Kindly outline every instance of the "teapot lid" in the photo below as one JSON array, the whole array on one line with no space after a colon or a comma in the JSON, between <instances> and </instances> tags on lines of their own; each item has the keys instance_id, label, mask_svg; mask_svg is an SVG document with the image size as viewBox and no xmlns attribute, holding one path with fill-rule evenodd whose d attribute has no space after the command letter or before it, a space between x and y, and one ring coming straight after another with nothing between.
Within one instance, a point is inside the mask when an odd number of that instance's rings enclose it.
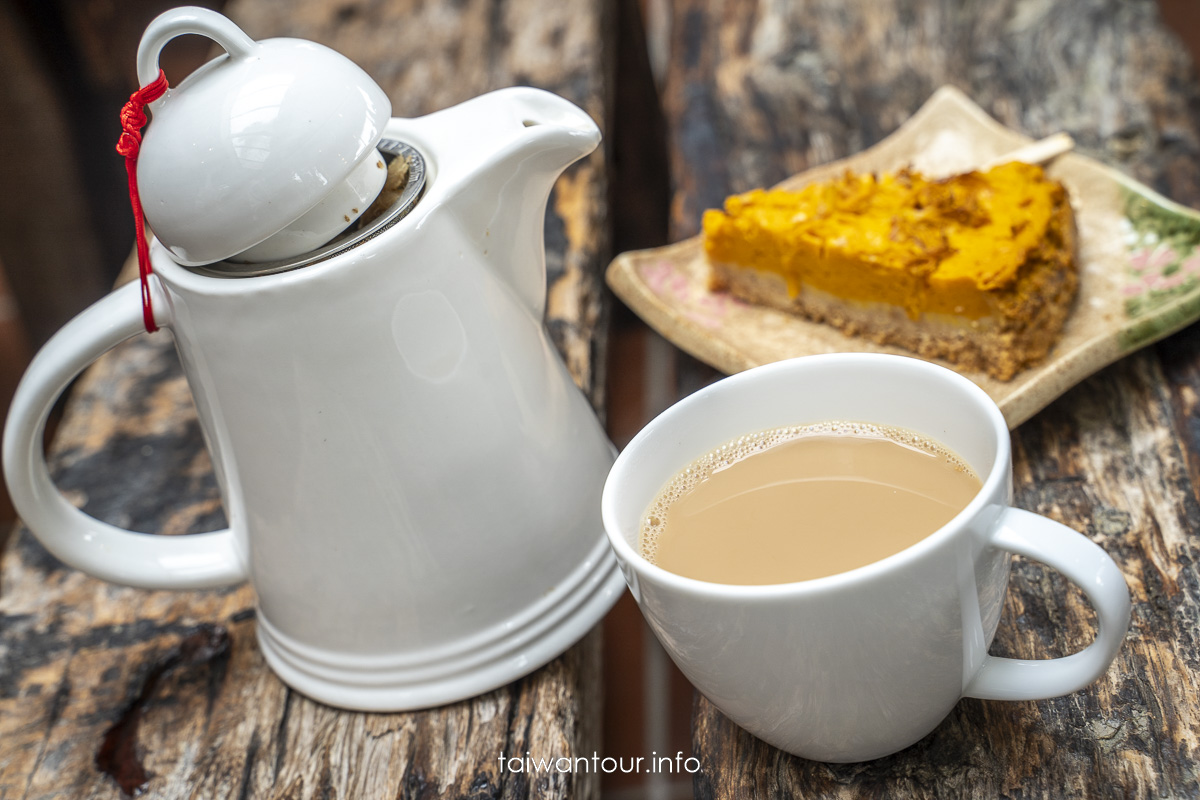
<instances>
[{"instance_id":1,"label":"teapot lid","mask_svg":"<svg viewBox=\"0 0 1200 800\"><path fill-rule=\"evenodd\" d=\"M227 53L205 64L149 106L153 116L142 141L137 169L138 189L149 228L181 264L195 266L220 261L247 250L293 223L345 182L363 159L373 157L392 108L386 94L362 69L337 52L316 43L297 39L252 40L226 17L204 8L184 7L165 12L148 25L138 50L138 77L143 86L157 79L159 52L171 38L192 32L213 38Z\"/></svg>"}]
</instances>

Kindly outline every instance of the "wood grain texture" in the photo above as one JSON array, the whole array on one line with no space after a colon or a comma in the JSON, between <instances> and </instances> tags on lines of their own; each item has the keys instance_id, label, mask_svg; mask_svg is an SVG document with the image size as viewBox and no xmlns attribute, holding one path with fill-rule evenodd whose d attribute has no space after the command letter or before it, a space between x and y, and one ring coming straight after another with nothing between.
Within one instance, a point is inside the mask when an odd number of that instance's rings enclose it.
<instances>
[{"instance_id":1,"label":"wood grain texture","mask_svg":"<svg viewBox=\"0 0 1200 800\"><path fill-rule=\"evenodd\" d=\"M7 190L0 194L0 252L25 331L34 346L41 344L74 314L105 293L112 273L106 273L86 198L86 180L74 145L72 105L58 90L58 85L32 42L32 31L12 3L0 4L0 105L7 110L0 118L0 152L22 154L0 160L0 181Z\"/></svg>"},{"instance_id":2,"label":"wood grain texture","mask_svg":"<svg viewBox=\"0 0 1200 800\"><path fill-rule=\"evenodd\" d=\"M1200 195L1200 181L1193 163L1200 148L1196 126L1198 97L1188 56L1173 35L1161 25L1154 2L1113 0L965 2L922 0L888 4L827 0L787 3L675 0L672 46L664 103L671 124L670 147L675 188L672 239L696 234L703 209L720 206L728 193L776 183L786 177L870 146L898 127L942 84L956 85L1002 123L1037 139L1063 129L1074 137L1079 151L1121 169L1165 195L1182 201Z\"/></svg>"},{"instance_id":3,"label":"wood grain texture","mask_svg":"<svg viewBox=\"0 0 1200 800\"><path fill-rule=\"evenodd\" d=\"M0 798L121 797L117 782L97 768L96 757L106 736L140 758L148 776L147 797L375 798L597 797L599 783L594 773L528 775L502 770L499 755L589 756L600 747L599 631L594 631L563 656L518 682L470 701L410 714L361 714L332 710L288 690L267 668L254 640L254 596L248 587L206 592L148 592L107 585L65 567L22 530L5 556L0 581ZM608 85L606 4L587 0L566 3L518 0L503 3L327 3L237 0L225 10L254 37L295 36L320 41L347 53L385 86L397 115L417 115L500 86L523 83L555 90L583 106L604 127ZM181 534L223 527L224 515L190 396L167 333L134 339L105 356L79 380L72 394L50 456L58 487L91 515L131 529ZM607 246L604 155L600 151L568 172L556 187L546 223L551 280L547 322L577 382L601 411L605 317L600 275ZM197 639L222 646L192 648Z\"/></svg>"},{"instance_id":4,"label":"wood grain texture","mask_svg":"<svg viewBox=\"0 0 1200 800\"><path fill-rule=\"evenodd\" d=\"M677 239L696 233L702 209L719 206L727 194L764 185L870 145L891 132L942 83L957 85L1003 123L1037 138L1064 129L1076 139L1080 151L1119 168L1185 205L1200 205L1200 98L1188 56L1160 23L1153 2L940 2L936 0L772 3L677 0L673 4L672 54L664 93L673 169L672 235ZM1088 379L1014 432L1016 503L1080 530L1118 559L1134 596L1133 623L1122 652L1106 676L1086 690L1064 698L1017 704L964 699L942 725L920 743L892 757L861 765L823 765L785 755L744 732L698 695L694 708L693 745L704 766L694 783L698 797L1181 797L1200 793L1200 695L1198 691L1200 591L1197 575L1200 474L1200 334L1193 327ZM1054 572L1017 559L993 654L1031 658L1059 656L1089 643L1094 616L1080 593Z\"/></svg>"}]
</instances>

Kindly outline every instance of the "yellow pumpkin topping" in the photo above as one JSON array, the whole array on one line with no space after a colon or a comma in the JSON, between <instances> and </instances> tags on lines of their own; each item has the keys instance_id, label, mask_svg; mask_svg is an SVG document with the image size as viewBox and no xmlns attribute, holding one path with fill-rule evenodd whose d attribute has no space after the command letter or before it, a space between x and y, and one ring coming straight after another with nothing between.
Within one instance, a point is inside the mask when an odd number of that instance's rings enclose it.
<instances>
[{"instance_id":1,"label":"yellow pumpkin topping","mask_svg":"<svg viewBox=\"0 0 1200 800\"><path fill-rule=\"evenodd\" d=\"M902 307L914 321L926 313L952 314L975 320L996 313L997 293L1014 287L1022 268L1041 247L1058 209L1066 202L1062 185L1047 178L1041 167L1013 161L982 172L970 172L935 181L909 170L883 175L845 173L832 181L810 185L797 191L757 190L727 198L724 211L708 210L703 217L704 245L708 259L774 273L783 277L793 298L807 286L853 301L886 303Z\"/></svg>"}]
</instances>

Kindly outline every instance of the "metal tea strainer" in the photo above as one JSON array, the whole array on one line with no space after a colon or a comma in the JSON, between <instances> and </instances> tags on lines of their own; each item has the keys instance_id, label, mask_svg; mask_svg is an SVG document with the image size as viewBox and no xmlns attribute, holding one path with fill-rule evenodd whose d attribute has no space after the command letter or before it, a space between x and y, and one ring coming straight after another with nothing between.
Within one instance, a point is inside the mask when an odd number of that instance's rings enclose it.
<instances>
[{"instance_id":1,"label":"metal tea strainer","mask_svg":"<svg viewBox=\"0 0 1200 800\"><path fill-rule=\"evenodd\" d=\"M407 144L396 140L382 139L376 146L390 164L394 159L402 158L408 161L408 179L400 195L387 211L362 228L351 228L320 248L294 257L277 261L257 262L241 262L231 259L189 268L193 272L213 277L230 278L253 277L289 271L314 264L337 256L375 237L406 216L417 204L425 187L426 176L425 161L419 151Z\"/></svg>"}]
</instances>

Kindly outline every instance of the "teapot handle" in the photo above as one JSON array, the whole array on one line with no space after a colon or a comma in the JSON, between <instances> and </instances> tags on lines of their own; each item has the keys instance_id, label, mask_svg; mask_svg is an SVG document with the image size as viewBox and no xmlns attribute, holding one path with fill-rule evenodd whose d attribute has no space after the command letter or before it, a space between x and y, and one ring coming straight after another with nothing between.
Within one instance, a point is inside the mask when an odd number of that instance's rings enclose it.
<instances>
[{"instance_id":1,"label":"teapot handle","mask_svg":"<svg viewBox=\"0 0 1200 800\"><path fill-rule=\"evenodd\" d=\"M154 19L146 29L140 42L137 55L137 69L139 85L145 86L157 79L159 71L159 60L162 49L171 39L184 34L198 34L213 39L233 57L252 55L258 44L226 17L216 12L200 7L181 7L166 11Z\"/></svg>"},{"instance_id":2,"label":"teapot handle","mask_svg":"<svg viewBox=\"0 0 1200 800\"><path fill-rule=\"evenodd\" d=\"M234 532L230 529L191 535L168 536L131 532L97 520L69 504L52 482L42 449L46 419L58 395L85 368L112 347L144 331L139 283L135 280L117 289L78 315L49 340L33 360L16 390L4 431L3 467L13 504L34 535L59 559L89 574L116 583L143 588L192 589L218 587L241 582L247 577ZM155 307L165 308L165 297Z\"/></svg>"}]
</instances>

